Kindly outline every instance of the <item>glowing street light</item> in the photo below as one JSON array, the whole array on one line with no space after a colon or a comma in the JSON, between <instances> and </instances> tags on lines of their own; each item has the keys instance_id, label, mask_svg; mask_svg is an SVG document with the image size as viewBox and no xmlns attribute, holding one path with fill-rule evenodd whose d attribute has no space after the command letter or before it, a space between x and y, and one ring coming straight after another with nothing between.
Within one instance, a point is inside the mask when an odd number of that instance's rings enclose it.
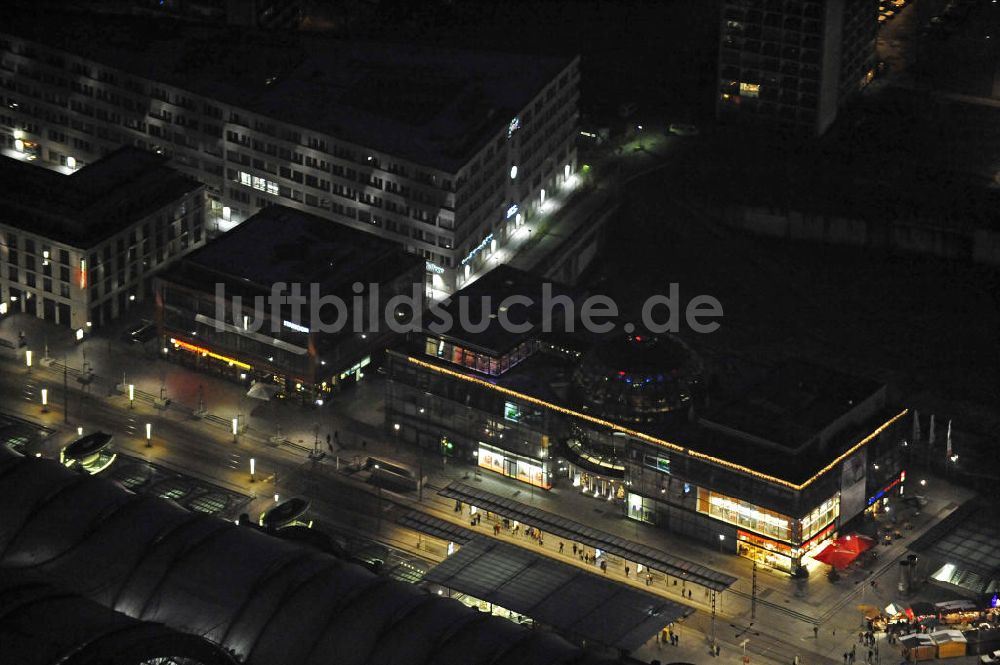
<instances>
[{"instance_id":1,"label":"glowing street light","mask_svg":"<svg viewBox=\"0 0 1000 665\"><path fill-rule=\"evenodd\" d=\"M232 419L232 430L234 442L237 442L238 428L238 420L239 422L238 416Z\"/></svg>"},{"instance_id":2,"label":"glowing street light","mask_svg":"<svg viewBox=\"0 0 1000 665\"><path fill-rule=\"evenodd\" d=\"M145 423L146 437L146 447L148 448L152 447L151 440L151 423Z\"/></svg>"},{"instance_id":3,"label":"glowing street light","mask_svg":"<svg viewBox=\"0 0 1000 665\"><path fill-rule=\"evenodd\" d=\"M32 363L32 352L30 349L26 351L25 356L26 366L30 374Z\"/></svg>"},{"instance_id":4,"label":"glowing street light","mask_svg":"<svg viewBox=\"0 0 1000 665\"><path fill-rule=\"evenodd\" d=\"M41 389L42 412L47 414L48 410L48 391L46 387Z\"/></svg>"},{"instance_id":5,"label":"glowing street light","mask_svg":"<svg viewBox=\"0 0 1000 665\"><path fill-rule=\"evenodd\" d=\"M134 384L128 384L129 398L129 403L130 401L129 407L130 409L134 408Z\"/></svg>"},{"instance_id":6,"label":"glowing street light","mask_svg":"<svg viewBox=\"0 0 1000 665\"><path fill-rule=\"evenodd\" d=\"M255 482L255 458L250 458L250 482Z\"/></svg>"}]
</instances>

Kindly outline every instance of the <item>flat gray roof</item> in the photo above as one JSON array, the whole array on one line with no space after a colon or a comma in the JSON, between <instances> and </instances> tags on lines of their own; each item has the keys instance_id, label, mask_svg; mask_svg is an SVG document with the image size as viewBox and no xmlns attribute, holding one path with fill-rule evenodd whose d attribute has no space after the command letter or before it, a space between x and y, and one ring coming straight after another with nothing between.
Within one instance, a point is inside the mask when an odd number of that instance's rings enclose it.
<instances>
[{"instance_id":1,"label":"flat gray roof","mask_svg":"<svg viewBox=\"0 0 1000 665\"><path fill-rule=\"evenodd\" d=\"M424 581L464 593L514 611L569 635L630 651L639 647L668 624L694 613L692 608L547 558L511 544L480 536L470 542L425 575Z\"/></svg>"}]
</instances>

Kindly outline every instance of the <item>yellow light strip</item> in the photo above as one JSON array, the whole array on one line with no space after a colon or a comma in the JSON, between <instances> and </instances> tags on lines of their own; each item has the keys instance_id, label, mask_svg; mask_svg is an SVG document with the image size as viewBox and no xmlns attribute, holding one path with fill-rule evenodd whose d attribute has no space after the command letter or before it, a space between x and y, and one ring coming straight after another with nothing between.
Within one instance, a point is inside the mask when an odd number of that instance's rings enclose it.
<instances>
[{"instance_id":1,"label":"yellow light strip","mask_svg":"<svg viewBox=\"0 0 1000 665\"><path fill-rule=\"evenodd\" d=\"M527 402L595 424L625 433L635 438L679 452L755 477L799 491L803 489L876 437L898 420L908 414L908 409L904 409L846 451L805 481L799 484L760 472L745 466L687 448L671 442L657 438L597 417L575 411L489 382L466 374L438 366L413 357L406 357L410 363L426 369L484 387Z\"/></svg>"},{"instance_id":2,"label":"yellow light strip","mask_svg":"<svg viewBox=\"0 0 1000 665\"><path fill-rule=\"evenodd\" d=\"M633 437L670 448L678 452L685 452L683 447L590 415L577 412L545 401L489 382L472 376L437 366L409 356L408 361L419 366L472 383L478 384L501 393L568 415L575 417L628 434Z\"/></svg>"},{"instance_id":3,"label":"yellow light strip","mask_svg":"<svg viewBox=\"0 0 1000 665\"><path fill-rule=\"evenodd\" d=\"M228 363L243 369L250 370L251 365L226 356L221 355L204 348L179 340L171 338L171 342L174 346Z\"/></svg>"}]
</instances>

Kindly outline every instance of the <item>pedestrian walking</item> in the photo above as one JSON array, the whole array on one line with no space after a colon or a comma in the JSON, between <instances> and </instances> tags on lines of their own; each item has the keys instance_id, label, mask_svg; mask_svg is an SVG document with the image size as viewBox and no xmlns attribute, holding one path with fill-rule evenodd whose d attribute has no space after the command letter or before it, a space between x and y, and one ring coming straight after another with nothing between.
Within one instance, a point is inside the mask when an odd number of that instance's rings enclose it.
<instances>
[{"instance_id":1,"label":"pedestrian walking","mask_svg":"<svg viewBox=\"0 0 1000 665\"><path fill-rule=\"evenodd\" d=\"M577 546L574 542L572 545L572 550L574 557L577 553Z\"/></svg>"},{"instance_id":2,"label":"pedestrian walking","mask_svg":"<svg viewBox=\"0 0 1000 665\"><path fill-rule=\"evenodd\" d=\"M690 600L693 596L693 592L694 591L690 590L688 592L688 597Z\"/></svg>"},{"instance_id":3,"label":"pedestrian walking","mask_svg":"<svg viewBox=\"0 0 1000 665\"><path fill-rule=\"evenodd\" d=\"M714 652L716 657L719 657L721 652L721 648L717 643L714 648ZM795 658L798 659L798 657ZM798 665L798 664L799 663L795 664Z\"/></svg>"},{"instance_id":4,"label":"pedestrian walking","mask_svg":"<svg viewBox=\"0 0 1000 665\"><path fill-rule=\"evenodd\" d=\"M814 639L818 639L818 633L819 631L818 626L814 626L813 629L814 635Z\"/></svg>"},{"instance_id":5,"label":"pedestrian walking","mask_svg":"<svg viewBox=\"0 0 1000 665\"><path fill-rule=\"evenodd\" d=\"M679 634L675 634L674 637L674 644L675 646L679 646Z\"/></svg>"},{"instance_id":6,"label":"pedestrian walking","mask_svg":"<svg viewBox=\"0 0 1000 665\"><path fill-rule=\"evenodd\" d=\"M856 655L856 645L852 645L851 654L852 660Z\"/></svg>"},{"instance_id":7,"label":"pedestrian walking","mask_svg":"<svg viewBox=\"0 0 1000 665\"><path fill-rule=\"evenodd\" d=\"M627 564L624 569L626 577L628 578L630 575L630 568Z\"/></svg>"},{"instance_id":8,"label":"pedestrian walking","mask_svg":"<svg viewBox=\"0 0 1000 665\"><path fill-rule=\"evenodd\" d=\"M602 559L600 566L602 572L606 574L607 572L607 562L603 560Z\"/></svg>"},{"instance_id":9,"label":"pedestrian walking","mask_svg":"<svg viewBox=\"0 0 1000 665\"><path fill-rule=\"evenodd\" d=\"M843 657L844 665L848 665L849 654L848 652L844 652Z\"/></svg>"},{"instance_id":10,"label":"pedestrian walking","mask_svg":"<svg viewBox=\"0 0 1000 665\"><path fill-rule=\"evenodd\" d=\"M564 545L565 544L561 541L560 540L558 547L559 552L560 554L563 553Z\"/></svg>"}]
</instances>

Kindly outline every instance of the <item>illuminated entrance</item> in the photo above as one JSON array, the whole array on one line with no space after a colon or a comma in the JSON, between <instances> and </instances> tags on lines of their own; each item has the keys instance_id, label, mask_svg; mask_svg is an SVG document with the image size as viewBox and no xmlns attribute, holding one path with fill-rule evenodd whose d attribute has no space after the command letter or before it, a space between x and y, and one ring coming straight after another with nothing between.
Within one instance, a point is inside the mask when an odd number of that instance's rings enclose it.
<instances>
[{"instance_id":1,"label":"illuminated entrance","mask_svg":"<svg viewBox=\"0 0 1000 665\"><path fill-rule=\"evenodd\" d=\"M548 466L545 462L517 455L480 442L477 453L478 465L480 467L540 488L551 489L551 478Z\"/></svg>"}]
</instances>

